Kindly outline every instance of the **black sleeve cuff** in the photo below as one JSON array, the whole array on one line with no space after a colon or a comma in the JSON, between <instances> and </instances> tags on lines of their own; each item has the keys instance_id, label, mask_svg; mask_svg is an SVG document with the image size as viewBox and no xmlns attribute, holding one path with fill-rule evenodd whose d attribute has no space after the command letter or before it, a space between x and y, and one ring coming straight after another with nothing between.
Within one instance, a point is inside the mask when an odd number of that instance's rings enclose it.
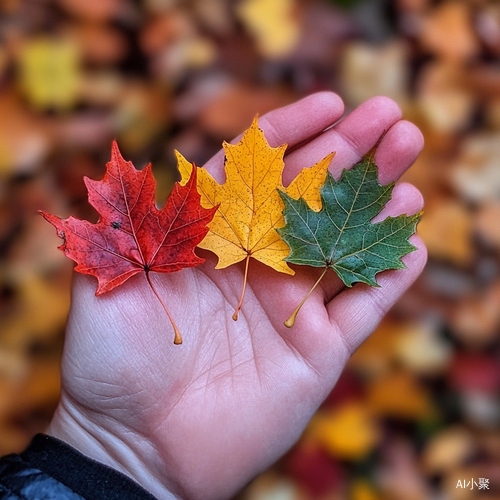
<instances>
[{"instance_id":1,"label":"black sleeve cuff","mask_svg":"<svg viewBox=\"0 0 500 500\"><path fill-rule=\"evenodd\" d=\"M29 446L20 456L22 460L32 467L40 470L58 481L88 500L156 500L156 498L128 477L114 469L87 457L66 443L48 435L37 434Z\"/></svg>"}]
</instances>

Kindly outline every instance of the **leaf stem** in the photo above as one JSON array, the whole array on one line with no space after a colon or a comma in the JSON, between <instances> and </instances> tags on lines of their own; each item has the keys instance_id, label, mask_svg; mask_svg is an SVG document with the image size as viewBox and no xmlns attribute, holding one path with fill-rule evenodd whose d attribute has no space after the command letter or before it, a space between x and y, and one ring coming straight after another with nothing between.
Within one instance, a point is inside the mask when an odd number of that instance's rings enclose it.
<instances>
[{"instance_id":1,"label":"leaf stem","mask_svg":"<svg viewBox=\"0 0 500 500\"><path fill-rule=\"evenodd\" d=\"M250 253L248 253L246 259L245 272L244 277L244 281L241 296L237 307L232 317L233 320L236 321L238 320L238 315L241 308L245 292L247 280L249 264L250 257Z\"/></svg>"},{"instance_id":2,"label":"leaf stem","mask_svg":"<svg viewBox=\"0 0 500 500\"><path fill-rule=\"evenodd\" d=\"M297 307L293 313L284 323L286 327L290 328L294 325L296 317L299 311L305 302L315 289L322 279L326 273L329 267L325 267L324 271L308 293Z\"/></svg>"},{"instance_id":3,"label":"leaf stem","mask_svg":"<svg viewBox=\"0 0 500 500\"><path fill-rule=\"evenodd\" d=\"M166 313L171 323L175 333L174 340L174 344L182 344L182 337L179 330L174 321L168 310L156 290L151 281L149 276L149 272L146 271L145 273L148 282L153 292L156 296Z\"/></svg>"}]
</instances>

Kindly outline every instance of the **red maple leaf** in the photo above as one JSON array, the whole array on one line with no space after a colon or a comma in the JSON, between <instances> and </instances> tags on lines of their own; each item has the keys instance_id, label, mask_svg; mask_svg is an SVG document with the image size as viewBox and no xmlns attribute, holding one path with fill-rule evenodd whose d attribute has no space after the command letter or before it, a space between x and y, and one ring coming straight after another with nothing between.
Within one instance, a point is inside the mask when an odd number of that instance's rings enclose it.
<instances>
[{"instance_id":1,"label":"red maple leaf","mask_svg":"<svg viewBox=\"0 0 500 500\"><path fill-rule=\"evenodd\" d=\"M200 206L200 196L197 191L197 168L193 168L190 179L184 187L176 183L164 207L160 211L156 207L154 201L156 183L149 164L141 171L136 170L132 163L123 159L117 145L113 142L111 159L106 166L107 170L103 180L99 181L83 178L88 190L90 203L100 215L99 221L95 224L72 217L65 219L40 211L44 218L56 227L58 235L65 241L59 248L77 264L75 271L97 277L98 281L96 296L111 290L136 274L144 272L149 284L169 317L175 332L175 344L183 343L180 333L171 316L152 284L148 272L170 273L201 264L204 260L196 255L194 250L208 232L207 225L212 219L218 207L207 209Z\"/></svg>"}]
</instances>

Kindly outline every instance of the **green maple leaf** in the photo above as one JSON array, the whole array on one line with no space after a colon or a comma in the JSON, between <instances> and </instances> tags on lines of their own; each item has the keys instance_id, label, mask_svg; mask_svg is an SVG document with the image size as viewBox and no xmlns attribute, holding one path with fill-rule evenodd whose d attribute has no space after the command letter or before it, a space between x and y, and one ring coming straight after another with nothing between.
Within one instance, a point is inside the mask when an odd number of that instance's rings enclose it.
<instances>
[{"instance_id":1,"label":"green maple leaf","mask_svg":"<svg viewBox=\"0 0 500 500\"><path fill-rule=\"evenodd\" d=\"M291 317L285 322L286 326L292 326L299 309L323 277L328 269L333 269L346 286L350 287L356 282L362 282L372 286L379 286L376 281L376 274L384 270L406 268L400 258L417 249L407 240L415 232L421 213L410 216L389 217L380 222L372 224L371 220L379 214L391 197L394 184L379 185L373 150L350 170L344 170L338 183L329 172L320 192L322 207L319 212L313 211L301 197L297 200L280 191L285 207L283 213L286 225L277 231L290 248L290 254L285 260L290 263L325 268L323 273Z\"/></svg>"}]
</instances>

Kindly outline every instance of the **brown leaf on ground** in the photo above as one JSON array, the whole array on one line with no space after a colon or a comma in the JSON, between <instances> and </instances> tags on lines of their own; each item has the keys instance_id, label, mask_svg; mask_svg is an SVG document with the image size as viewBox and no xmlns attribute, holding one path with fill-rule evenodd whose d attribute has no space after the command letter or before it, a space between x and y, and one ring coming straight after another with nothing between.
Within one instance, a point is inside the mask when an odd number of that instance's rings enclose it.
<instances>
[{"instance_id":1,"label":"brown leaf on ground","mask_svg":"<svg viewBox=\"0 0 500 500\"><path fill-rule=\"evenodd\" d=\"M472 217L468 209L461 204L452 200L444 201L438 205L432 206L426 209L426 216L422 221L418 229L418 233L424 241L428 249L430 255L439 259L448 260L457 265L462 266L466 266L470 264L473 258L472 233Z\"/></svg>"},{"instance_id":2,"label":"brown leaf on ground","mask_svg":"<svg viewBox=\"0 0 500 500\"><path fill-rule=\"evenodd\" d=\"M468 61L479 53L479 44L471 22L472 18L472 7L466 2L447 1L431 10L424 20L422 28L419 38L423 47L432 53L444 59L456 62Z\"/></svg>"},{"instance_id":3,"label":"brown leaf on ground","mask_svg":"<svg viewBox=\"0 0 500 500\"><path fill-rule=\"evenodd\" d=\"M198 122L203 129L213 137L233 137L245 129L252 120L256 113L263 114L273 109L289 104L295 100L296 94L284 88L276 87L259 87L235 83L228 88L211 102L207 104L198 118Z\"/></svg>"}]
</instances>

